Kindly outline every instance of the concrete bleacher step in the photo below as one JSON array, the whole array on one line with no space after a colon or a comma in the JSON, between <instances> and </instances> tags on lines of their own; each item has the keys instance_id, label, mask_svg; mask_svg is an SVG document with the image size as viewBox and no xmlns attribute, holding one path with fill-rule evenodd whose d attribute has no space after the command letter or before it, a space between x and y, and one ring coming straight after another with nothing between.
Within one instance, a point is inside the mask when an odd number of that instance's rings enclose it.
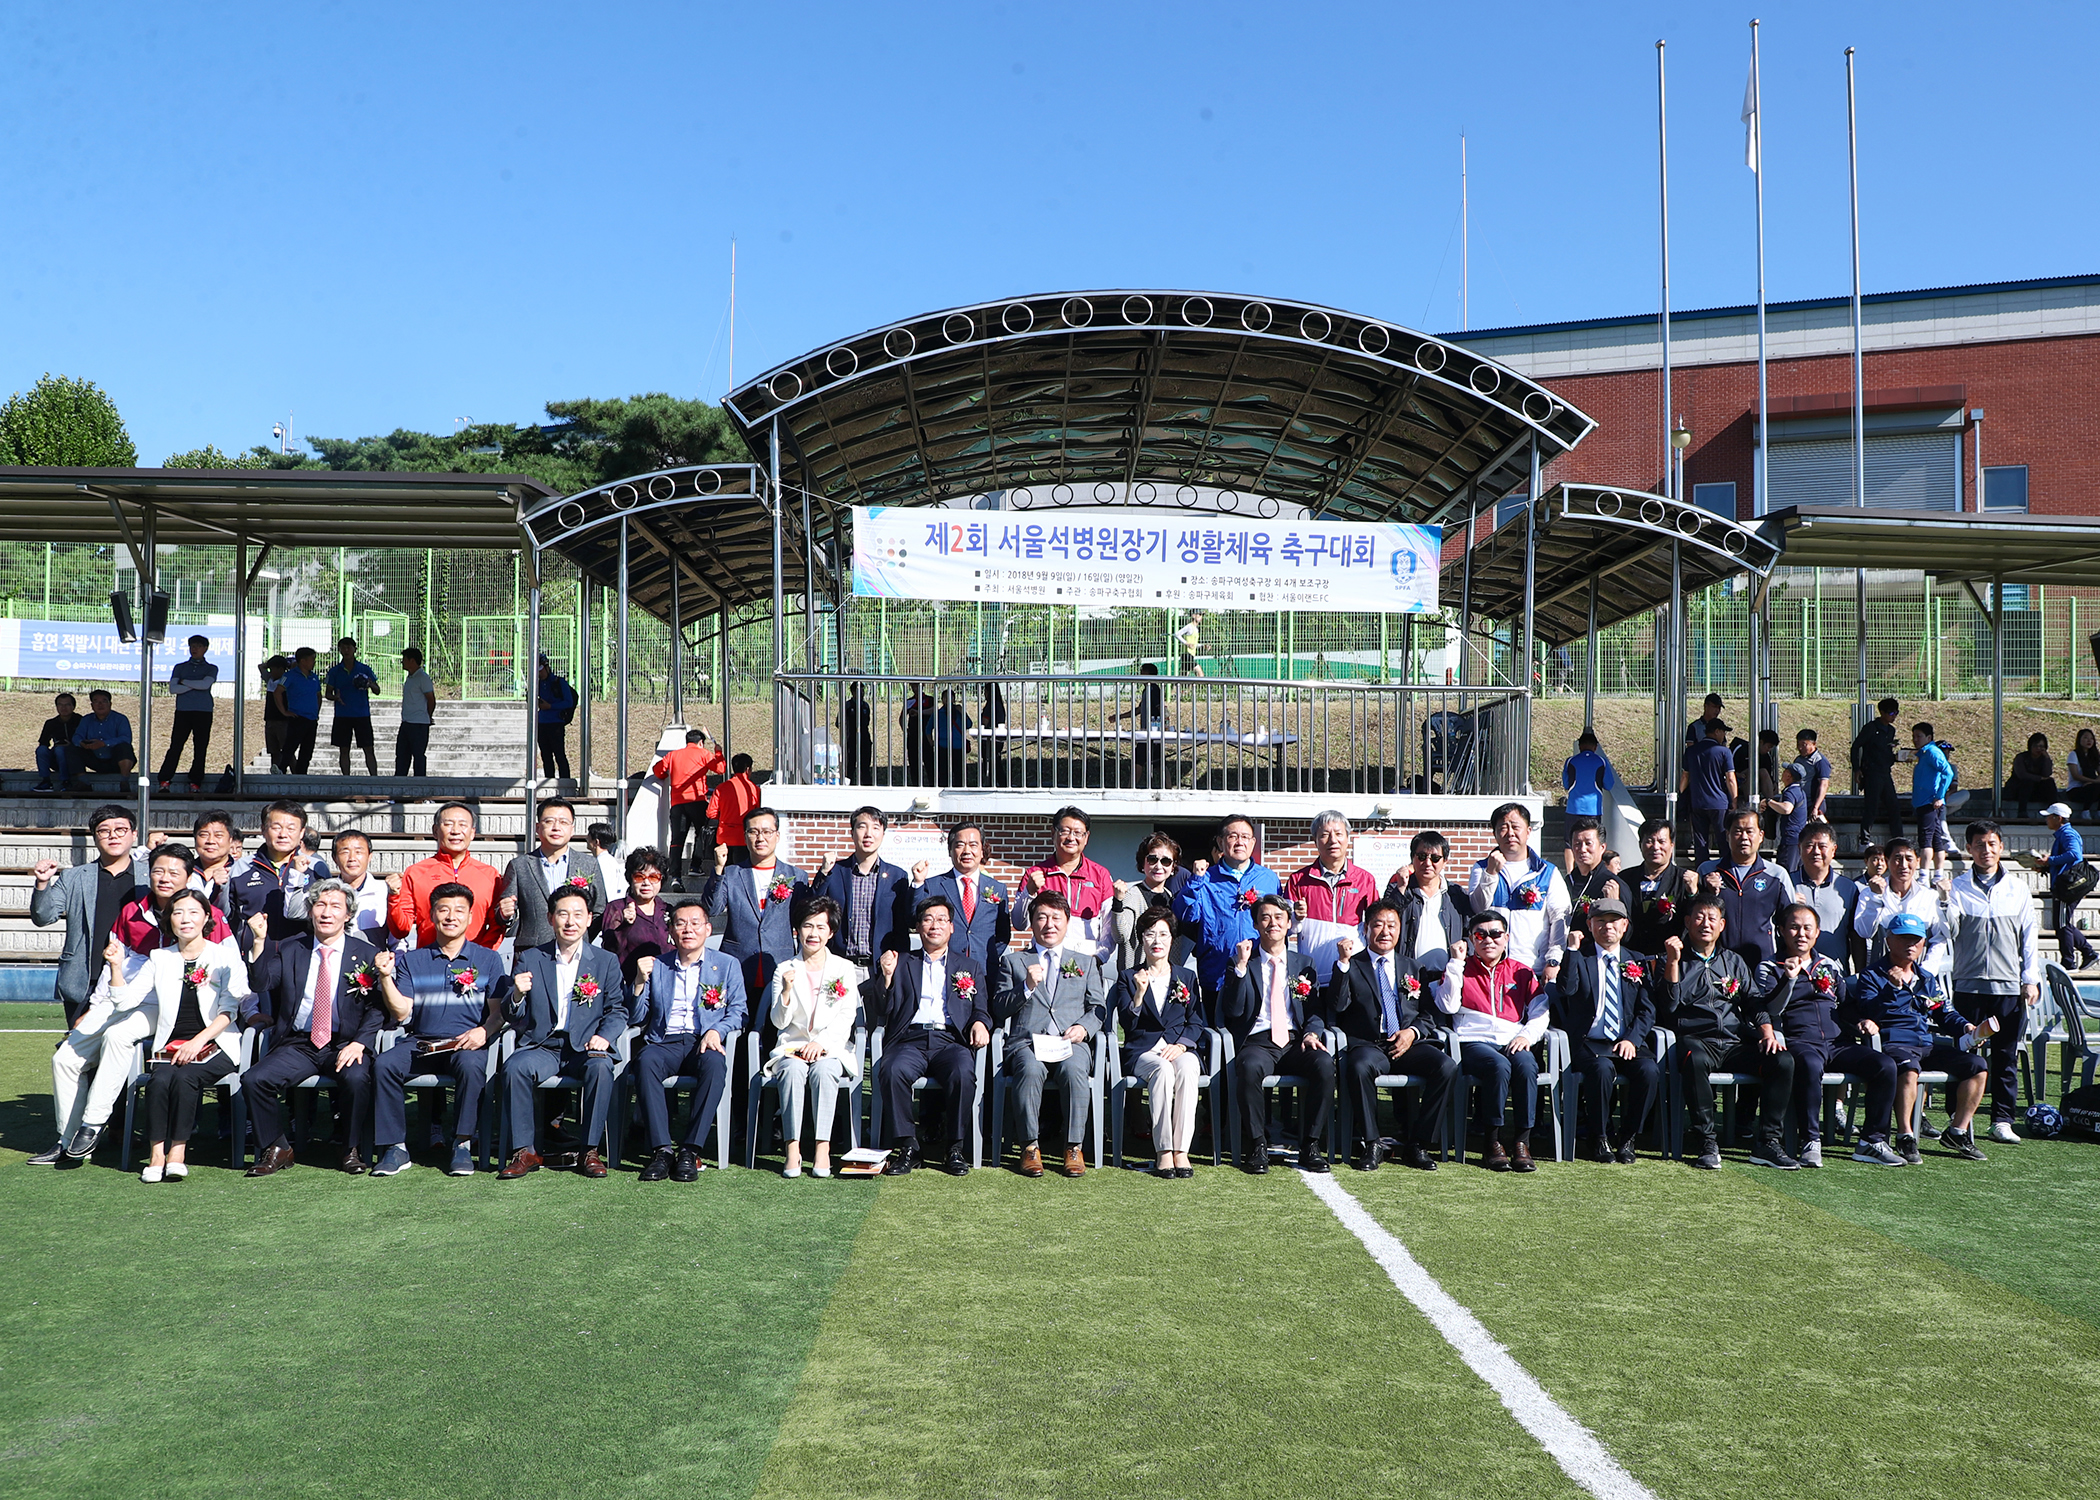
<instances>
[{"instance_id":1,"label":"concrete bleacher step","mask_svg":"<svg viewBox=\"0 0 2100 1500\"><path fill-rule=\"evenodd\" d=\"M441 700L427 753L428 768L436 777L481 777L523 772L528 732L523 701ZM392 770L399 721L397 704L381 702L373 716L374 757L383 772ZM339 764L337 748L331 743L334 707L324 704L309 770L327 772ZM247 767L250 776L270 774L267 749L254 745ZM353 746L350 753L353 769L362 764L362 754Z\"/></svg>"}]
</instances>

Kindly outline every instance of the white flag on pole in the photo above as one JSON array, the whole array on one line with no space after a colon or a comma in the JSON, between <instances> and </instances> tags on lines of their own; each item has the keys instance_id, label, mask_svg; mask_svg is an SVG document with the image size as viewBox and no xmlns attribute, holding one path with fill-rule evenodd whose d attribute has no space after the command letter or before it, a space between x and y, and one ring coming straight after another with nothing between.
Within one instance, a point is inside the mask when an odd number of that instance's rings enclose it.
<instances>
[{"instance_id":1,"label":"white flag on pole","mask_svg":"<svg viewBox=\"0 0 2100 1500\"><path fill-rule=\"evenodd\" d=\"M1745 165L1754 171L1760 170L1760 142L1759 137L1757 60L1753 49L1740 116L1745 127Z\"/></svg>"}]
</instances>

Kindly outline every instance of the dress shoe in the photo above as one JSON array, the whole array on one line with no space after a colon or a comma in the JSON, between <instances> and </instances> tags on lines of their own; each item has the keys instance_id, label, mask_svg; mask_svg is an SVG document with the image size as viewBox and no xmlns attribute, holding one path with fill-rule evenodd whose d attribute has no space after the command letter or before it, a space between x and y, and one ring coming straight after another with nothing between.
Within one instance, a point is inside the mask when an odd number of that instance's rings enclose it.
<instances>
[{"instance_id":1,"label":"dress shoe","mask_svg":"<svg viewBox=\"0 0 2100 1500\"><path fill-rule=\"evenodd\" d=\"M1300 1170L1307 1173L1322 1174L1330 1172L1330 1167L1323 1153L1318 1147L1308 1145L1300 1148L1298 1164Z\"/></svg>"},{"instance_id":2,"label":"dress shoe","mask_svg":"<svg viewBox=\"0 0 2100 1500\"><path fill-rule=\"evenodd\" d=\"M1083 1150L1076 1145L1067 1148L1064 1154L1064 1176L1075 1178L1084 1175L1086 1170Z\"/></svg>"},{"instance_id":3,"label":"dress shoe","mask_svg":"<svg viewBox=\"0 0 2100 1500\"><path fill-rule=\"evenodd\" d=\"M922 1162L917 1144L913 1144L894 1148L882 1168L882 1175L902 1176L907 1175Z\"/></svg>"},{"instance_id":4,"label":"dress shoe","mask_svg":"<svg viewBox=\"0 0 2100 1500\"><path fill-rule=\"evenodd\" d=\"M1528 1132L1519 1132L1510 1149L1510 1159L1511 1169L1521 1174L1536 1171L1536 1164L1529 1150L1528 1141Z\"/></svg>"},{"instance_id":5,"label":"dress shoe","mask_svg":"<svg viewBox=\"0 0 2100 1500\"><path fill-rule=\"evenodd\" d=\"M369 1170L359 1151L353 1148L345 1154L341 1162L341 1170L348 1175L363 1175Z\"/></svg>"},{"instance_id":6,"label":"dress shoe","mask_svg":"<svg viewBox=\"0 0 2100 1500\"><path fill-rule=\"evenodd\" d=\"M27 1158L25 1165L44 1166L56 1166L64 1154L63 1144L58 1144Z\"/></svg>"},{"instance_id":7,"label":"dress shoe","mask_svg":"<svg viewBox=\"0 0 2100 1500\"><path fill-rule=\"evenodd\" d=\"M1266 1148L1264 1147L1249 1155L1245 1161L1243 1170L1250 1175L1265 1175L1271 1170Z\"/></svg>"},{"instance_id":8,"label":"dress shoe","mask_svg":"<svg viewBox=\"0 0 2100 1500\"><path fill-rule=\"evenodd\" d=\"M164 1166L164 1180L168 1182L178 1182L186 1179L188 1172L187 1163L170 1161Z\"/></svg>"},{"instance_id":9,"label":"dress shoe","mask_svg":"<svg viewBox=\"0 0 2100 1500\"><path fill-rule=\"evenodd\" d=\"M1435 1157L1419 1144L1411 1143L1402 1148L1400 1159L1405 1166L1412 1169L1426 1171L1435 1171L1439 1167Z\"/></svg>"},{"instance_id":10,"label":"dress shoe","mask_svg":"<svg viewBox=\"0 0 2100 1500\"><path fill-rule=\"evenodd\" d=\"M1023 1147L1019 1171L1024 1177L1039 1178L1045 1174L1039 1145L1030 1144Z\"/></svg>"},{"instance_id":11,"label":"dress shoe","mask_svg":"<svg viewBox=\"0 0 2100 1500\"><path fill-rule=\"evenodd\" d=\"M1634 1164L1637 1159L1635 1138L1629 1136L1618 1145L1613 1154L1613 1160L1619 1164Z\"/></svg>"},{"instance_id":12,"label":"dress shoe","mask_svg":"<svg viewBox=\"0 0 2100 1500\"><path fill-rule=\"evenodd\" d=\"M667 1147L655 1151L639 1175L639 1180L644 1183L652 1183L664 1181L669 1177L675 1153L672 1148Z\"/></svg>"},{"instance_id":13,"label":"dress shoe","mask_svg":"<svg viewBox=\"0 0 2100 1500\"><path fill-rule=\"evenodd\" d=\"M1509 1153L1499 1137L1491 1136L1488 1143L1484 1164L1491 1171L1510 1171L1511 1161Z\"/></svg>"},{"instance_id":14,"label":"dress shoe","mask_svg":"<svg viewBox=\"0 0 2100 1500\"><path fill-rule=\"evenodd\" d=\"M697 1180L701 1172L701 1163L697 1151L689 1146L678 1148L671 1171L671 1181L682 1183L690 1183ZM586 1152L586 1160L590 1159L594 1153ZM603 1175L602 1169L597 1175Z\"/></svg>"},{"instance_id":15,"label":"dress shoe","mask_svg":"<svg viewBox=\"0 0 2100 1500\"><path fill-rule=\"evenodd\" d=\"M1609 1163L1615 1158L1604 1140L1598 1137L1585 1137L1578 1141L1575 1155L1578 1160L1595 1163Z\"/></svg>"},{"instance_id":16,"label":"dress shoe","mask_svg":"<svg viewBox=\"0 0 2100 1500\"><path fill-rule=\"evenodd\" d=\"M587 1148L582 1152L577 1168L580 1174L588 1178L601 1179L608 1175L608 1169L597 1146ZM677 1171L674 1166L674 1178Z\"/></svg>"},{"instance_id":17,"label":"dress shoe","mask_svg":"<svg viewBox=\"0 0 2100 1500\"><path fill-rule=\"evenodd\" d=\"M65 1154L76 1159L85 1159L91 1157L103 1131L104 1126L84 1124L77 1127L65 1144Z\"/></svg>"},{"instance_id":18,"label":"dress shoe","mask_svg":"<svg viewBox=\"0 0 2100 1500\"><path fill-rule=\"evenodd\" d=\"M245 1175L249 1177L262 1177L271 1175L293 1165L295 1158L292 1149L287 1145L273 1145L262 1152Z\"/></svg>"},{"instance_id":19,"label":"dress shoe","mask_svg":"<svg viewBox=\"0 0 2100 1500\"><path fill-rule=\"evenodd\" d=\"M1368 1172L1377 1170L1389 1156L1383 1140L1374 1140L1367 1142L1359 1142L1353 1164L1359 1170Z\"/></svg>"},{"instance_id":20,"label":"dress shoe","mask_svg":"<svg viewBox=\"0 0 2100 1500\"><path fill-rule=\"evenodd\" d=\"M1174 1168L1174 1175L1178 1178L1186 1180L1192 1179L1194 1174L1193 1167L1187 1166L1183 1166Z\"/></svg>"},{"instance_id":21,"label":"dress shoe","mask_svg":"<svg viewBox=\"0 0 2100 1500\"><path fill-rule=\"evenodd\" d=\"M568 1169L578 1167L581 1162L581 1153L577 1151L557 1151L547 1153L539 1158L542 1165L550 1169Z\"/></svg>"},{"instance_id":22,"label":"dress shoe","mask_svg":"<svg viewBox=\"0 0 2100 1500\"><path fill-rule=\"evenodd\" d=\"M943 1163L943 1170L950 1175L959 1177L968 1174L971 1168L967 1155L959 1144L952 1144L947 1150Z\"/></svg>"},{"instance_id":23,"label":"dress shoe","mask_svg":"<svg viewBox=\"0 0 2100 1500\"><path fill-rule=\"evenodd\" d=\"M543 1159L529 1148L521 1148L513 1152L508 1162L497 1173L498 1180L504 1181L515 1180L541 1168Z\"/></svg>"}]
</instances>

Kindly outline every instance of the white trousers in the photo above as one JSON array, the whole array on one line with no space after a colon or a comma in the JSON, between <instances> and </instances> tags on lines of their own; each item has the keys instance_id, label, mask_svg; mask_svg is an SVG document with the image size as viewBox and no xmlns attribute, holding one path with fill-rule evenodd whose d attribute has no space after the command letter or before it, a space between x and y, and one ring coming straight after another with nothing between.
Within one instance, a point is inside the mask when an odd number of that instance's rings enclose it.
<instances>
[{"instance_id":1,"label":"white trousers","mask_svg":"<svg viewBox=\"0 0 2100 1500\"><path fill-rule=\"evenodd\" d=\"M1186 1051L1169 1063L1155 1050L1137 1058L1133 1069L1145 1086L1152 1125L1155 1156L1173 1152L1187 1153L1192 1142L1197 1099L1199 1067L1194 1052Z\"/></svg>"},{"instance_id":2,"label":"white trousers","mask_svg":"<svg viewBox=\"0 0 2100 1500\"><path fill-rule=\"evenodd\" d=\"M134 1046L153 1037L157 1024L157 1007L149 1005L133 1011L96 1020L83 1016L83 1028L70 1032L52 1056L54 1106L62 1142L83 1124L105 1125L129 1076ZM95 1076L83 1095L82 1076L91 1069Z\"/></svg>"}]
</instances>

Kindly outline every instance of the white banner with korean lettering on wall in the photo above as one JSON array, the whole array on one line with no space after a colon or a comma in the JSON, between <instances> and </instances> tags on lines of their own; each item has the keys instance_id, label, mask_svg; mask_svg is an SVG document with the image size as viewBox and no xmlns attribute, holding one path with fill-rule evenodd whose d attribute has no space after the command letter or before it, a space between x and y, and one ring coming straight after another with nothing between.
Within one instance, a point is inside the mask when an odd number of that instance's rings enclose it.
<instances>
[{"instance_id":1,"label":"white banner with korean lettering on wall","mask_svg":"<svg viewBox=\"0 0 2100 1500\"><path fill-rule=\"evenodd\" d=\"M862 597L1017 603L1250 610L1297 609L1389 613L1434 612L1441 550L1441 528L1400 524L1242 519L1230 516L1161 514L1137 508L1067 517L1030 512L967 512L911 507L854 508L853 592Z\"/></svg>"}]
</instances>

